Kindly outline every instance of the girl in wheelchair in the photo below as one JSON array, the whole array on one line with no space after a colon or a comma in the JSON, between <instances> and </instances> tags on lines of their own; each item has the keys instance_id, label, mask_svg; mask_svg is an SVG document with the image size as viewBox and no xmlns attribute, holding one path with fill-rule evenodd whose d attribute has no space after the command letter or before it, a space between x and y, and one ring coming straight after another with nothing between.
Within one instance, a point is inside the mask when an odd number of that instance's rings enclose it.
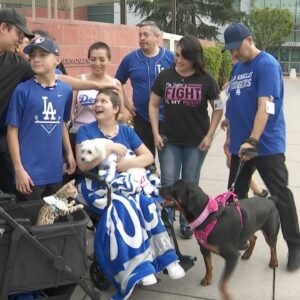
<instances>
[{"instance_id":1,"label":"girl in wheelchair","mask_svg":"<svg viewBox=\"0 0 300 300\"><path fill-rule=\"evenodd\" d=\"M178 262L178 258L161 218L159 210L155 202L159 198L157 190L157 182L142 169L154 162L153 156L132 128L117 122L121 101L119 95L111 89L100 90L95 100L94 111L96 121L79 128L76 139L76 157L78 166L81 171L90 171L98 173L100 164L109 154L113 153L117 154L116 168L117 172L115 178L109 182L112 190L111 201L107 206L107 188L97 181L86 178L79 179L79 189L92 211L96 213L101 217L96 230L94 246L97 261L116 288L117 292L111 299L126 299L130 296L135 285L140 282L145 285L151 285L157 282L155 274L167 268L170 278L177 279L184 276L185 272ZM85 152L81 147L82 142L101 138L113 141L113 143L101 143ZM136 155L127 158L126 154L128 149L133 151ZM88 155L93 155L92 159L87 159ZM154 186L149 190L149 183Z\"/></svg>"}]
</instances>

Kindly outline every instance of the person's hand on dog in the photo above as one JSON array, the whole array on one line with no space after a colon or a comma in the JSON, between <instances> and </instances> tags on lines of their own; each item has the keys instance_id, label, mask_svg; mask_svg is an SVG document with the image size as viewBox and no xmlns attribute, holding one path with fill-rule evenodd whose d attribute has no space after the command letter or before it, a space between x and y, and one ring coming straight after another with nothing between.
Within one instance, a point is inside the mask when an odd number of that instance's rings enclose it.
<instances>
[{"instance_id":1,"label":"person's hand on dog","mask_svg":"<svg viewBox=\"0 0 300 300\"><path fill-rule=\"evenodd\" d=\"M213 139L213 137L208 135L206 135L201 142L198 147L201 151L208 151L211 146Z\"/></svg>"},{"instance_id":2,"label":"person's hand on dog","mask_svg":"<svg viewBox=\"0 0 300 300\"><path fill-rule=\"evenodd\" d=\"M106 147L107 156L112 153L114 153L118 155L119 157L123 157L125 156L127 152L127 148L123 144L117 143L109 143L111 144L107 144Z\"/></svg>"},{"instance_id":3,"label":"person's hand on dog","mask_svg":"<svg viewBox=\"0 0 300 300\"><path fill-rule=\"evenodd\" d=\"M124 159L124 157L122 157L117 161L116 168L119 173L125 172L131 167L130 164L130 160L132 159Z\"/></svg>"},{"instance_id":4,"label":"person's hand on dog","mask_svg":"<svg viewBox=\"0 0 300 300\"><path fill-rule=\"evenodd\" d=\"M16 188L20 193L24 194L28 194L32 193L32 191L31 187L35 186L31 178L24 168L22 167L21 169L15 172L16 184Z\"/></svg>"}]
</instances>

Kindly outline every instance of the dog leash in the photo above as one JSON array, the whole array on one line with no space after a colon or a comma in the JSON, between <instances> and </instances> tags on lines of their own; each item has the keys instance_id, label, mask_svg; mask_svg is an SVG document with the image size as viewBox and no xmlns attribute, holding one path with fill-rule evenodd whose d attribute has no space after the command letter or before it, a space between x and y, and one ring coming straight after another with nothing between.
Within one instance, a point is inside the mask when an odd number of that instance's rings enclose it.
<instances>
[{"instance_id":1,"label":"dog leash","mask_svg":"<svg viewBox=\"0 0 300 300\"><path fill-rule=\"evenodd\" d=\"M276 275L276 269L277 268L273 267L273 281L272 296L272 300L275 300L275 289Z\"/></svg>"},{"instance_id":2,"label":"dog leash","mask_svg":"<svg viewBox=\"0 0 300 300\"><path fill-rule=\"evenodd\" d=\"M234 190L235 185L238 177L240 173L242 168L243 168L245 161L245 160L241 158L239 162L238 170L237 171L235 178L230 188L229 187L229 191L233 192ZM276 269L277 268L273 267L273 275L272 292L272 300L275 300L275 296L276 280ZM250 154L251 152L253 156L254 155L256 154L255 151L251 150L250 149Z\"/></svg>"},{"instance_id":3,"label":"dog leash","mask_svg":"<svg viewBox=\"0 0 300 300\"><path fill-rule=\"evenodd\" d=\"M238 170L237 171L233 182L229 189L230 192L233 192L234 190L235 185L238 177L240 173L242 168L243 168L245 161L241 158L239 162Z\"/></svg>"},{"instance_id":4,"label":"dog leash","mask_svg":"<svg viewBox=\"0 0 300 300\"><path fill-rule=\"evenodd\" d=\"M240 159L238 169L234 180L230 188L229 187L229 191L234 191L234 188L238 177L240 173L242 168L243 168L245 161L242 157L243 157L243 155L248 156L253 158L253 157L257 156L257 149L255 148L247 148L242 150L242 156Z\"/></svg>"}]
</instances>

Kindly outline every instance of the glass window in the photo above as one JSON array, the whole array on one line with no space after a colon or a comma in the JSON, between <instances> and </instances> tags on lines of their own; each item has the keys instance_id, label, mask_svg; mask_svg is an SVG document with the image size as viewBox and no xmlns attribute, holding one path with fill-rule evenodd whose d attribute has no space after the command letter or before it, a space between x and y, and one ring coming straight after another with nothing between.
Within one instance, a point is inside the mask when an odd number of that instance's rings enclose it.
<instances>
[{"instance_id":1,"label":"glass window","mask_svg":"<svg viewBox=\"0 0 300 300\"><path fill-rule=\"evenodd\" d=\"M295 36L295 40L296 42L300 42L300 31L298 30L299 31L294 31Z\"/></svg>"},{"instance_id":2,"label":"glass window","mask_svg":"<svg viewBox=\"0 0 300 300\"><path fill-rule=\"evenodd\" d=\"M291 13L295 13L296 9L296 0L282 0L281 3L281 8L288 9Z\"/></svg>"},{"instance_id":3,"label":"glass window","mask_svg":"<svg viewBox=\"0 0 300 300\"><path fill-rule=\"evenodd\" d=\"M168 39L163 39L163 47L167 49L170 49L170 40Z\"/></svg>"},{"instance_id":4,"label":"glass window","mask_svg":"<svg viewBox=\"0 0 300 300\"><path fill-rule=\"evenodd\" d=\"M265 7L276 8L278 7L279 9L280 5L280 0L265 0Z\"/></svg>"},{"instance_id":5,"label":"glass window","mask_svg":"<svg viewBox=\"0 0 300 300\"><path fill-rule=\"evenodd\" d=\"M295 41L295 31L292 31L288 36L284 37L282 41L284 42L288 42Z\"/></svg>"},{"instance_id":6,"label":"glass window","mask_svg":"<svg viewBox=\"0 0 300 300\"><path fill-rule=\"evenodd\" d=\"M291 62L300 62L300 48L292 48L291 51Z\"/></svg>"},{"instance_id":7,"label":"glass window","mask_svg":"<svg viewBox=\"0 0 300 300\"><path fill-rule=\"evenodd\" d=\"M291 68L294 68L295 69L297 74L299 74L300 68L300 63L291 63Z\"/></svg>"},{"instance_id":8,"label":"glass window","mask_svg":"<svg viewBox=\"0 0 300 300\"><path fill-rule=\"evenodd\" d=\"M280 50L280 59L282 62L286 62L289 61L289 48L283 47Z\"/></svg>"},{"instance_id":9,"label":"glass window","mask_svg":"<svg viewBox=\"0 0 300 300\"><path fill-rule=\"evenodd\" d=\"M289 71L288 63L281 63L281 65L283 73L288 73Z\"/></svg>"},{"instance_id":10,"label":"glass window","mask_svg":"<svg viewBox=\"0 0 300 300\"><path fill-rule=\"evenodd\" d=\"M252 8L256 8L259 9L264 8L265 0L255 0L253 1L252 2L251 8L252 6Z\"/></svg>"},{"instance_id":11,"label":"glass window","mask_svg":"<svg viewBox=\"0 0 300 300\"><path fill-rule=\"evenodd\" d=\"M300 1L295 0L297 1L295 1L296 5L295 3L296 7L296 13L299 14L300 14Z\"/></svg>"}]
</instances>

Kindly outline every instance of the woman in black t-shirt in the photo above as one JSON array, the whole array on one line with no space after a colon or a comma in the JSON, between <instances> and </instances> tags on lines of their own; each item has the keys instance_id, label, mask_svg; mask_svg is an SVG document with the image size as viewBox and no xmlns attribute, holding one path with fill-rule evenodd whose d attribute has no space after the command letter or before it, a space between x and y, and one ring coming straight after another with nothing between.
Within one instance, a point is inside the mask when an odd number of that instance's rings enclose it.
<instances>
[{"instance_id":1,"label":"woman in black t-shirt","mask_svg":"<svg viewBox=\"0 0 300 300\"><path fill-rule=\"evenodd\" d=\"M161 179L162 185L167 185L172 184L179 179L180 175L184 179L192 181L198 184L202 165L208 150L211 145L214 135L223 114L223 107L222 102L219 98L219 91L217 83L210 74L205 71L203 59L203 51L200 42L194 36L186 36L181 38L177 46L175 56L175 66L164 70L159 74L153 85L149 106L149 112L155 144L158 150L161 172ZM183 238L190 238L192 234L184 220L180 217L180 224L181 234ZM160 101L163 101L165 106L164 118L159 129L159 123L158 114ZM210 119L208 112L208 102L211 104L213 111ZM173 220L174 212L170 213L170 220Z\"/></svg>"}]
</instances>

